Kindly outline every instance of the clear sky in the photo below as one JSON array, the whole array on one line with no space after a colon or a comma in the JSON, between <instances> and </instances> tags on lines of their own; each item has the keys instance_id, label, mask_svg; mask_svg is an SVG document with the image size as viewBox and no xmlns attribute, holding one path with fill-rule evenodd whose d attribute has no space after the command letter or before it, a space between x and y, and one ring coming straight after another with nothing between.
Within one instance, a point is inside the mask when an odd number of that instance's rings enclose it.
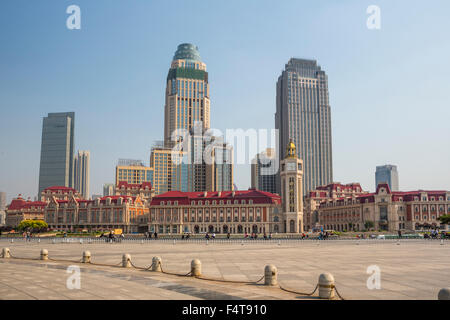
<instances>
[{"instance_id":1,"label":"clear sky","mask_svg":"<svg viewBox=\"0 0 450 320\"><path fill-rule=\"evenodd\" d=\"M38 184L42 119L48 112L76 112L75 150L91 150L91 194L102 194L102 183L114 182L116 161L120 158L141 159L148 163L153 141L163 139L163 130L165 82L170 63L178 44L188 42L196 44L208 69L211 88L211 126L224 131L228 128L274 128L276 80L290 57L316 59L328 75L332 123L334 180L344 183L360 182L365 190L374 190L375 166L390 163L398 166L401 189L450 189L450 104L450 40L449 1L353 0L342 1L258 0L213 1L209 0L174 1L50 0L3 0L0 11L0 190L8 192L8 200L19 193L33 197L37 194ZM68 30L66 9L71 3L81 7L81 30ZM373 3L381 8L381 30L368 30L366 8ZM235 168L235 182L239 188L249 188L250 170L248 165Z\"/></svg>"}]
</instances>

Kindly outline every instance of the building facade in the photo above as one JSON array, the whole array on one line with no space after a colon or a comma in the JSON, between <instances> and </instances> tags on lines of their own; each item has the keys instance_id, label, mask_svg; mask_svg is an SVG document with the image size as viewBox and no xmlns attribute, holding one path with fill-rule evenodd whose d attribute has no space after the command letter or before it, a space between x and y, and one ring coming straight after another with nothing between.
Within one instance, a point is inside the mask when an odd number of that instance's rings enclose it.
<instances>
[{"instance_id":1,"label":"building facade","mask_svg":"<svg viewBox=\"0 0 450 320\"><path fill-rule=\"evenodd\" d=\"M256 156L252 161L251 166L251 187L260 190L272 193L277 193L276 182L278 167L274 161L277 161L276 156L276 150L272 148L267 148L265 151L258 154Z\"/></svg>"},{"instance_id":2,"label":"building facade","mask_svg":"<svg viewBox=\"0 0 450 320\"><path fill-rule=\"evenodd\" d=\"M217 233L234 233L241 234L254 232L258 233L283 232L284 224L280 209L281 198L277 195L251 189L247 191L205 192L186 192L172 191L154 197L151 203L148 230L152 232L178 234L183 232L200 233L204 232Z\"/></svg>"},{"instance_id":3,"label":"building facade","mask_svg":"<svg viewBox=\"0 0 450 320\"><path fill-rule=\"evenodd\" d=\"M83 199L82 196L76 189L62 186L53 186L47 188L43 190L40 196L41 200L42 201L48 203L51 199L55 198L59 200L68 200L72 197L74 197L78 199Z\"/></svg>"},{"instance_id":4,"label":"building facade","mask_svg":"<svg viewBox=\"0 0 450 320\"><path fill-rule=\"evenodd\" d=\"M378 166L376 167L375 178L375 188L377 188L378 184L383 183L387 183L392 191L399 191L399 180L398 175L397 166L393 165L384 165L382 166Z\"/></svg>"},{"instance_id":5,"label":"building facade","mask_svg":"<svg viewBox=\"0 0 450 320\"><path fill-rule=\"evenodd\" d=\"M303 160L303 185L304 195L318 186L331 183L333 179L332 158L331 111L330 111L327 76L315 60L309 60L292 58L286 65L284 70L278 80L277 84L276 103L275 128L279 130L278 150L280 160L285 157L285 147L292 139L297 148L297 156ZM279 191L279 177L276 184Z\"/></svg>"},{"instance_id":6,"label":"building facade","mask_svg":"<svg viewBox=\"0 0 450 320\"><path fill-rule=\"evenodd\" d=\"M120 196L139 197L146 205L150 205L151 200L154 195L154 191L150 182L145 182L141 184L130 184L124 181L123 182L119 182L119 184L116 188L115 195Z\"/></svg>"},{"instance_id":7,"label":"building facade","mask_svg":"<svg viewBox=\"0 0 450 320\"><path fill-rule=\"evenodd\" d=\"M319 230L321 226L319 222L319 216L318 209L321 203L330 200L341 198L350 197L363 194L367 194L368 192L363 190L360 184L356 183L342 184L338 182L334 182L325 186L319 186L314 190L309 192L304 198L304 208L305 230L310 230L314 231Z\"/></svg>"},{"instance_id":8,"label":"building facade","mask_svg":"<svg viewBox=\"0 0 450 320\"><path fill-rule=\"evenodd\" d=\"M78 153L74 159L74 171L75 169L74 178L74 188L79 191L79 192L85 199L89 199L90 195L90 151L78 151Z\"/></svg>"},{"instance_id":9,"label":"building facade","mask_svg":"<svg viewBox=\"0 0 450 320\"><path fill-rule=\"evenodd\" d=\"M45 188L56 185L59 186L74 187L74 180L73 159L74 151L74 138L75 116L74 112L68 112L66 113L50 113L43 120L39 178L39 196Z\"/></svg>"},{"instance_id":10,"label":"building facade","mask_svg":"<svg viewBox=\"0 0 450 320\"><path fill-rule=\"evenodd\" d=\"M24 200L20 194L18 197L13 199L11 203L7 206L6 211L6 217L5 222L6 226L13 227L17 227L21 221L26 220L44 220L44 210L47 202L39 201Z\"/></svg>"},{"instance_id":11,"label":"building facade","mask_svg":"<svg viewBox=\"0 0 450 320\"><path fill-rule=\"evenodd\" d=\"M75 230L85 229L89 231L104 231L116 229L122 229L124 233L142 232L147 227L148 209L139 197L121 196L112 196L99 198L95 200L90 200L78 199L73 196L67 200L59 200L54 197L45 207L44 213L46 221L50 229L54 230L77 231Z\"/></svg>"},{"instance_id":12,"label":"building facade","mask_svg":"<svg viewBox=\"0 0 450 320\"><path fill-rule=\"evenodd\" d=\"M394 232L400 230L405 231L420 230L430 228L436 228L440 226L439 217L445 214L450 214L450 191L425 191L421 190L408 192L391 191L387 183L380 183L377 188L376 192L334 199L329 199L320 205L318 210L320 222L326 229L331 229L340 231L349 230L359 231L369 229Z\"/></svg>"},{"instance_id":13,"label":"building facade","mask_svg":"<svg viewBox=\"0 0 450 320\"><path fill-rule=\"evenodd\" d=\"M116 168L115 183L117 187L120 181L125 181L131 184L141 184L145 182L153 183L154 169L150 167L145 166L143 162L139 160L120 159Z\"/></svg>"}]
</instances>

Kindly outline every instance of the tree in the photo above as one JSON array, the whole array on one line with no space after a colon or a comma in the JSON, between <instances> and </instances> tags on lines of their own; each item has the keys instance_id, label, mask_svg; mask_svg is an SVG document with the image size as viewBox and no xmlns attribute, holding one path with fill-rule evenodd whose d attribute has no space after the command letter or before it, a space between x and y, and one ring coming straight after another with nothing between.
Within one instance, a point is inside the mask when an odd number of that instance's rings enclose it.
<instances>
[{"instance_id":1,"label":"tree","mask_svg":"<svg viewBox=\"0 0 450 320\"><path fill-rule=\"evenodd\" d=\"M366 230L369 230L375 227L373 226L375 225L373 221L366 221L364 225Z\"/></svg>"},{"instance_id":2,"label":"tree","mask_svg":"<svg viewBox=\"0 0 450 320\"><path fill-rule=\"evenodd\" d=\"M28 230L34 232L40 232L45 230L48 228L48 224L45 221L41 220L22 220L17 227L17 229L21 231L26 230Z\"/></svg>"},{"instance_id":3,"label":"tree","mask_svg":"<svg viewBox=\"0 0 450 320\"><path fill-rule=\"evenodd\" d=\"M446 225L450 224L450 214L446 214L448 215L443 215L439 217L440 223L443 224L448 224Z\"/></svg>"}]
</instances>

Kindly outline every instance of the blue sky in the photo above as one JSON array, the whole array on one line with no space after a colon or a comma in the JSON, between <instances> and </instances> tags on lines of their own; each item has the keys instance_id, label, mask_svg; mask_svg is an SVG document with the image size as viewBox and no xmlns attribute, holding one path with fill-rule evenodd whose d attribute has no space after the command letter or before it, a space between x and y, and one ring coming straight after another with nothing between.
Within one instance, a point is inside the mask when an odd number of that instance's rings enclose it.
<instances>
[{"instance_id":1,"label":"blue sky","mask_svg":"<svg viewBox=\"0 0 450 320\"><path fill-rule=\"evenodd\" d=\"M450 43L447 36L450 29L448 1L369 1L359 0L335 1L266 0L224 1L197 0L185 1L116 0L50 1L2 0L0 17L0 190L6 191L9 199L19 193L33 197L37 194L42 118L50 112L76 111L76 150L91 150L91 193L101 194L103 183L114 181L114 168L119 158L143 159L148 163L152 141L162 140L165 81L171 60L178 44L188 42L196 44L208 69L211 88L211 126L224 131L228 128L274 128L276 80L290 57L315 58L328 75L332 121L334 181L361 182L364 189L373 190L375 165L390 163L398 165L401 189L449 189L450 173L449 123L450 65ZM368 30L366 8L372 3L381 7L381 30ZM81 30L68 30L66 9L71 3L81 7ZM250 166L237 166L234 180L240 189L250 186Z\"/></svg>"}]
</instances>

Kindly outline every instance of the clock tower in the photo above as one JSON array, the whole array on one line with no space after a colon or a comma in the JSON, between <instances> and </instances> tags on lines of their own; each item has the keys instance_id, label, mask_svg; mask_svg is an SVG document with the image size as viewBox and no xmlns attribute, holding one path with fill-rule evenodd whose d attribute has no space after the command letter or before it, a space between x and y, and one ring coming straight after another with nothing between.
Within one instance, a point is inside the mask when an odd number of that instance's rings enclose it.
<instances>
[{"instance_id":1,"label":"clock tower","mask_svg":"<svg viewBox=\"0 0 450 320\"><path fill-rule=\"evenodd\" d=\"M297 157L295 145L291 139L287 147L286 158L281 161L281 172L280 170L281 182L282 212L285 219L285 229L286 233L301 233L304 231L303 222L303 161Z\"/></svg>"}]
</instances>

